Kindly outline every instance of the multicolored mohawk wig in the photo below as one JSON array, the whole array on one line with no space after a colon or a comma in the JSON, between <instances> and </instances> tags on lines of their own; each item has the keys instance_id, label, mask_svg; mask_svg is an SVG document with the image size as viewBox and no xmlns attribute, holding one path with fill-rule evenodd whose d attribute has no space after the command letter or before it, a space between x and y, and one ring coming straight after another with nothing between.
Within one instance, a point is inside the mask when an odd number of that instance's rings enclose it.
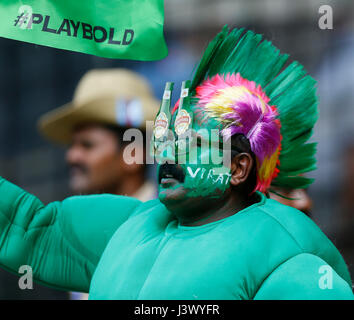
<instances>
[{"instance_id":1,"label":"multicolored mohawk wig","mask_svg":"<svg viewBox=\"0 0 354 320\"><path fill-rule=\"evenodd\" d=\"M257 185L255 190L265 192L272 186L291 188L305 188L313 181L301 174L316 169L315 162L316 143L306 143L312 134L313 127L318 117L317 101L315 85L315 80L307 74L303 67L296 61L284 67L289 55L280 54L279 50L268 41L264 40L262 35L242 29L235 29L229 34L229 28L225 27L209 45L206 50L197 69L190 89L197 99L198 108L207 116L215 119L222 124L222 134L228 138L236 134L244 134L248 139L257 162Z\"/></svg>"}]
</instances>

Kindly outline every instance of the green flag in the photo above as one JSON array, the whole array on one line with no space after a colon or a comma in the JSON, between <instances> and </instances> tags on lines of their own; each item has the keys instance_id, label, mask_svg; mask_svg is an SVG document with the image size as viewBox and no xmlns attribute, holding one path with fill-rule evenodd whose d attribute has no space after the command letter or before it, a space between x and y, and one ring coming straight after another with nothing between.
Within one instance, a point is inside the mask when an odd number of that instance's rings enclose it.
<instances>
[{"instance_id":1,"label":"green flag","mask_svg":"<svg viewBox=\"0 0 354 320\"><path fill-rule=\"evenodd\" d=\"M108 58L143 60L143 61L158 60L167 56L167 49L163 33L164 11L164 0L24 0L0 0L0 36L12 39L68 50L86 53Z\"/></svg>"}]
</instances>

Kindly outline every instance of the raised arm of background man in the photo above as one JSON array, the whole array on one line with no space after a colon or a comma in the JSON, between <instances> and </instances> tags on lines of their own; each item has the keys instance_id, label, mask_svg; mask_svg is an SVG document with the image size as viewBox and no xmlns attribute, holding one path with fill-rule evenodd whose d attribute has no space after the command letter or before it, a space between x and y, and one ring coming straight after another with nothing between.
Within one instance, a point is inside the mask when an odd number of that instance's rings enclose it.
<instances>
[{"instance_id":1,"label":"raised arm of background man","mask_svg":"<svg viewBox=\"0 0 354 320\"><path fill-rule=\"evenodd\" d=\"M141 202L132 198L113 195L99 195L71 197L61 202L57 201L44 206L39 199L1 177L0 178L0 266L11 272L17 273L21 265L27 265L32 268L34 280L45 285L60 289L88 292L92 276L101 255L111 237L120 225L124 223L129 216Z\"/></svg>"}]
</instances>

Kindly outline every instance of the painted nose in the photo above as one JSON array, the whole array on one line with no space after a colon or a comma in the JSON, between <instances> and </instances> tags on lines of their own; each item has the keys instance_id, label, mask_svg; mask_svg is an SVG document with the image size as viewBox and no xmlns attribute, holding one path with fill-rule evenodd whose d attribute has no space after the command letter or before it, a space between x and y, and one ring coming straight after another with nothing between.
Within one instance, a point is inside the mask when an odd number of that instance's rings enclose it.
<instances>
[{"instance_id":1,"label":"painted nose","mask_svg":"<svg viewBox=\"0 0 354 320\"><path fill-rule=\"evenodd\" d=\"M66 152L66 162L70 164L81 162L84 157L83 158L83 154L79 148L75 146L71 146Z\"/></svg>"},{"instance_id":2,"label":"painted nose","mask_svg":"<svg viewBox=\"0 0 354 320\"><path fill-rule=\"evenodd\" d=\"M157 163L158 164L163 164L165 163L174 164L176 163L175 150L175 145L174 141L170 140L163 141L165 142L155 144L154 152L154 156Z\"/></svg>"}]
</instances>

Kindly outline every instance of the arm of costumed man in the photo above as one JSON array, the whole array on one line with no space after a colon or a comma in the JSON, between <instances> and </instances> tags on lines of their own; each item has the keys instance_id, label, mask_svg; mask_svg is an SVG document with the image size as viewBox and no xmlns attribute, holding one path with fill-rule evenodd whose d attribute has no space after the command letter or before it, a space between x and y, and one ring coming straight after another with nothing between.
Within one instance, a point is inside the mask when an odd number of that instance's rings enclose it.
<instances>
[{"instance_id":1,"label":"arm of costumed man","mask_svg":"<svg viewBox=\"0 0 354 320\"><path fill-rule=\"evenodd\" d=\"M28 265L33 269L33 277L36 282L58 289L88 292L92 276L105 247L115 231L129 216L141 202L135 199L122 196L106 195L77 196L68 198L61 202L57 201L45 206L39 199L6 180L0 177L0 267L18 275L19 266Z\"/></svg>"},{"instance_id":2,"label":"arm of costumed man","mask_svg":"<svg viewBox=\"0 0 354 320\"><path fill-rule=\"evenodd\" d=\"M291 258L280 265L267 277L258 290L254 298L256 300L353 300L353 294L351 289L347 282L321 258L312 254L302 253Z\"/></svg>"}]
</instances>

